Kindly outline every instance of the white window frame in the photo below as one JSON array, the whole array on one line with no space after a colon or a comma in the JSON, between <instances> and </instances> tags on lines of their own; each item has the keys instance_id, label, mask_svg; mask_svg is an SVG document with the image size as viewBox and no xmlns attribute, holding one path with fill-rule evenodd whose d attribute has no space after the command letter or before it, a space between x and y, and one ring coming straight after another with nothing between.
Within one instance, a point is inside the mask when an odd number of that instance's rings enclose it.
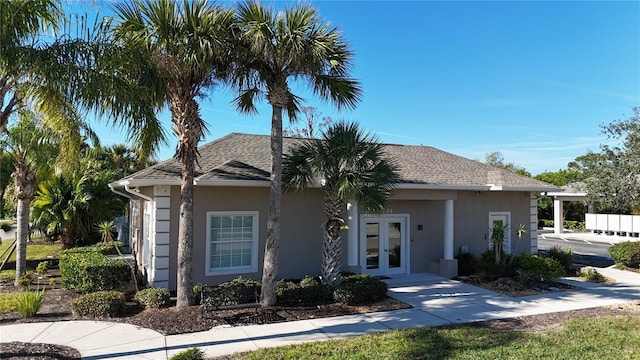
<instances>
[{"instance_id":1,"label":"white window frame","mask_svg":"<svg viewBox=\"0 0 640 360\"><path fill-rule=\"evenodd\" d=\"M258 269L258 261L259 225L259 211L208 211L206 214L206 248L205 275L210 276L232 274L257 273ZM215 216L252 216L253 220L252 225L252 241L251 252L252 250L251 266L228 267L223 270L211 270L211 218Z\"/></svg>"},{"instance_id":2,"label":"white window frame","mask_svg":"<svg viewBox=\"0 0 640 360\"><path fill-rule=\"evenodd\" d=\"M489 214L489 218L488 225L489 229L488 244L488 249L493 249L493 243L491 237L491 230L493 225L492 221L492 217L495 216L497 217L502 216L506 217L505 241L503 247L504 252L508 255L511 255L512 251L511 247L512 245L511 240L511 232L512 228L511 223L512 219L511 218L511 211L490 211Z\"/></svg>"}]
</instances>

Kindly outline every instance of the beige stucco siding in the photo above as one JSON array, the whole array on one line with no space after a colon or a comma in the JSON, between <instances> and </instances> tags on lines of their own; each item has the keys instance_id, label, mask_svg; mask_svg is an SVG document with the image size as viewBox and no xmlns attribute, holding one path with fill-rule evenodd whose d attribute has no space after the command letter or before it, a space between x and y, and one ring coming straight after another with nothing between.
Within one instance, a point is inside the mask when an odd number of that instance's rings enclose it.
<instances>
[{"instance_id":1,"label":"beige stucco siding","mask_svg":"<svg viewBox=\"0 0 640 360\"><path fill-rule=\"evenodd\" d=\"M324 218L322 211L322 193L317 190L309 190L304 193L294 192L283 194L281 220L281 233L279 278L298 278L305 275L319 275L322 238L321 226ZM263 255L267 232L266 227L268 216L268 188L232 187L196 187L194 193L194 223L193 282L213 285L236 278L239 275L228 275L206 276L206 212L211 211L257 211L259 215L259 224L258 265L257 272L240 274L244 277L260 280L263 266ZM178 223L180 202L178 186L171 189L171 243L170 276L169 288L175 290L176 284Z\"/></svg>"},{"instance_id":2,"label":"beige stucco siding","mask_svg":"<svg viewBox=\"0 0 640 360\"><path fill-rule=\"evenodd\" d=\"M489 231L488 222L489 213L506 211L511 213L511 237L512 247L516 246L517 238L515 231L520 223L529 227L529 192L481 192L459 191L454 202L454 251L456 252L463 246L467 246L470 252L477 256L486 250L488 245L487 235ZM396 200L391 202L389 211L395 214L409 214L410 269L411 273L435 271L434 265L444 256L444 200ZM516 253L527 251L530 247L530 238L525 236L519 241ZM418 229L422 224L422 230Z\"/></svg>"},{"instance_id":3,"label":"beige stucco siding","mask_svg":"<svg viewBox=\"0 0 640 360\"><path fill-rule=\"evenodd\" d=\"M529 192L503 192L447 191L439 194L431 189L428 195L415 193L420 200L404 200L410 195L405 189L401 199L391 201L387 213L409 214L410 273L435 271L434 267L443 256L444 210L444 199L454 197L454 252L466 245L473 254L478 255L487 249L488 223L489 212L509 211L511 215L512 248L516 246L517 238L515 234L518 224L525 224L528 228L530 223ZM282 205L279 278L300 278L306 275L319 275L321 256L323 214L322 209L322 192L316 188L302 192L284 193ZM213 285L236 278L238 274L206 276L206 212L211 211L257 211L259 215L258 267L256 272L240 274L246 278L260 279L263 266L263 257L267 225L269 188L231 187L196 187L194 194L194 233L193 282ZM177 245L180 200L178 185L171 188L170 266L169 289L176 289ZM529 236L520 240L516 252L520 253L530 248ZM347 231L343 235L343 268L347 269Z\"/></svg>"}]
</instances>

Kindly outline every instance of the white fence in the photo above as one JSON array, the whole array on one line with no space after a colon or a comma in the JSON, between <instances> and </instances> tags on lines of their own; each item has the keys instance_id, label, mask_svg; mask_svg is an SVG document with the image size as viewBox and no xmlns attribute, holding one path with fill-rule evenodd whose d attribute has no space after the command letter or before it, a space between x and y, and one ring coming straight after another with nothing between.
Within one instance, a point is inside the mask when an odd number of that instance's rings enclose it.
<instances>
[{"instance_id":1,"label":"white fence","mask_svg":"<svg viewBox=\"0 0 640 360\"><path fill-rule=\"evenodd\" d=\"M599 214L585 214L585 229L591 231L598 233L602 233L610 235L615 235L635 237L639 237L640 231L640 216L638 215Z\"/></svg>"}]
</instances>

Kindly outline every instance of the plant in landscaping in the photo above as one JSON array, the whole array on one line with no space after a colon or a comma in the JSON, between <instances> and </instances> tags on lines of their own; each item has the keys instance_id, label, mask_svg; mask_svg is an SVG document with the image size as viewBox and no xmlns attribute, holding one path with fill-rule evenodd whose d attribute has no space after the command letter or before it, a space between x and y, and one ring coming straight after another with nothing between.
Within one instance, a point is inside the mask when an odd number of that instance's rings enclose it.
<instances>
[{"instance_id":1,"label":"plant in landscaping","mask_svg":"<svg viewBox=\"0 0 640 360\"><path fill-rule=\"evenodd\" d=\"M105 243L109 243L113 241L114 240L113 235L116 229L115 221L111 220L109 221L103 221L97 224L95 228L96 232L100 233L101 240Z\"/></svg>"},{"instance_id":2,"label":"plant in landscaping","mask_svg":"<svg viewBox=\"0 0 640 360\"><path fill-rule=\"evenodd\" d=\"M13 307L21 314L23 318L29 318L35 316L41 305L44 298L44 288L40 291L28 292L21 292L14 295L13 300Z\"/></svg>"},{"instance_id":3,"label":"plant in landscaping","mask_svg":"<svg viewBox=\"0 0 640 360\"><path fill-rule=\"evenodd\" d=\"M35 272L39 274L43 275L47 272L48 268L48 262L44 261L42 262L40 262L36 268Z\"/></svg>"},{"instance_id":4,"label":"plant in landscaping","mask_svg":"<svg viewBox=\"0 0 640 360\"><path fill-rule=\"evenodd\" d=\"M565 273L563 266L556 260L551 258L545 258L537 255L521 254L514 259L514 266L516 270L520 269L529 272L534 275L536 279L544 282L563 276Z\"/></svg>"},{"instance_id":5,"label":"plant in landscaping","mask_svg":"<svg viewBox=\"0 0 640 360\"><path fill-rule=\"evenodd\" d=\"M28 271L22 275L18 281L17 285L23 288L29 288L33 283L33 278L32 280L33 272L34 271Z\"/></svg>"},{"instance_id":6,"label":"plant in landscaping","mask_svg":"<svg viewBox=\"0 0 640 360\"><path fill-rule=\"evenodd\" d=\"M606 277L598 272L595 268L591 267L586 267L579 270L578 276L590 282L601 283L606 281Z\"/></svg>"},{"instance_id":7,"label":"plant in landscaping","mask_svg":"<svg viewBox=\"0 0 640 360\"><path fill-rule=\"evenodd\" d=\"M386 293L388 289L388 285L373 276L364 274L359 274L351 277L345 277L341 283L334 290L333 295L335 301L341 302L350 305L355 305L368 302L378 301L386 298Z\"/></svg>"},{"instance_id":8,"label":"plant in landscaping","mask_svg":"<svg viewBox=\"0 0 640 360\"><path fill-rule=\"evenodd\" d=\"M504 260L504 253L503 248L505 237L505 233L507 230L507 226L499 221L495 221L490 229L491 233L492 246L494 254L494 259L496 264L498 264Z\"/></svg>"},{"instance_id":9,"label":"plant in landscaping","mask_svg":"<svg viewBox=\"0 0 640 360\"><path fill-rule=\"evenodd\" d=\"M478 260L472 253L468 252L464 252L460 248L458 252L455 256L458 262L458 275L469 275L475 273L476 265L478 264Z\"/></svg>"},{"instance_id":10,"label":"plant in landscaping","mask_svg":"<svg viewBox=\"0 0 640 360\"><path fill-rule=\"evenodd\" d=\"M572 249L564 249L557 245L550 248L548 253L548 257L555 259L564 267L565 273L569 273L572 268L574 259L574 255Z\"/></svg>"},{"instance_id":11,"label":"plant in landscaping","mask_svg":"<svg viewBox=\"0 0 640 360\"><path fill-rule=\"evenodd\" d=\"M332 291L330 287L321 283L317 278L309 277L307 276L298 283L281 280L276 283L276 292L279 303L290 305L309 305L325 303L332 300Z\"/></svg>"},{"instance_id":12,"label":"plant in landscaping","mask_svg":"<svg viewBox=\"0 0 640 360\"><path fill-rule=\"evenodd\" d=\"M615 244L608 249L609 253L616 263L620 263L627 267L632 268L636 268L640 267L640 241L628 241Z\"/></svg>"},{"instance_id":13,"label":"plant in landscaping","mask_svg":"<svg viewBox=\"0 0 640 360\"><path fill-rule=\"evenodd\" d=\"M171 360L203 360L204 358L204 352L198 348L190 348L186 350L174 355L169 359Z\"/></svg>"},{"instance_id":14,"label":"plant in landscaping","mask_svg":"<svg viewBox=\"0 0 640 360\"><path fill-rule=\"evenodd\" d=\"M207 306L215 308L221 306L234 305L246 303L257 303L260 291L260 282L255 280L244 278L240 276L232 281L224 282L210 289L209 290L205 301Z\"/></svg>"},{"instance_id":15,"label":"plant in landscaping","mask_svg":"<svg viewBox=\"0 0 640 360\"><path fill-rule=\"evenodd\" d=\"M326 217L323 227L323 236L321 266L322 281L329 286L337 286L340 282L340 273L342 250L341 231L344 227L343 213L347 207L347 203L357 203L360 210L369 213L378 213L383 211L391 195L391 191L398 180L397 165L384 153L382 144L371 134L363 131L354 123L339 122L330 126L322 135L321 139L309 139L295 146L283 159L283 183L286 190L303 190L321 180L324 197L323 209Z\"/></svg>"},{"instance_id":16,"label":"plant in landscaping","mask_svg":"<svg viewBox=\"0 0 640 360\"><path fill-rule=\"evenodd\" d=\"M109 259L104 255L95 251L95 248L84 249L82 248L76 248L67 250L61 253L59 265L60 269L62 285L67 288L72 288L79 292L84 293L103 290L110 290L117 289L124 286L130 282L132 278L130 265L121 259Z\"/></svg>"},{"instance_id":17,"label":"plant in landscaping","mask_svg":"<svg viewBox=\"0 0 640 360\"><path fill-rule=\"evenodd\" d=\"M85 316L97 318L104 317L116 317L122 314L125 308L125 297L124 293L116 291L101 291L83 295L72 301L71 306L73 313L81 316Z\"/></svg>"},{"instance_id":18,"label":"plant in landscaping","mask_svg":"<svg viewBox=\"0 0 640 360\"><path fill-rule=\"evenodd\" d=\"M165 288L150 288L137 291L133 299L138 302L142 304L147 308L158 308L165 307L169 305L170 297L169 291Z\"/></svg>"}]
</instances>

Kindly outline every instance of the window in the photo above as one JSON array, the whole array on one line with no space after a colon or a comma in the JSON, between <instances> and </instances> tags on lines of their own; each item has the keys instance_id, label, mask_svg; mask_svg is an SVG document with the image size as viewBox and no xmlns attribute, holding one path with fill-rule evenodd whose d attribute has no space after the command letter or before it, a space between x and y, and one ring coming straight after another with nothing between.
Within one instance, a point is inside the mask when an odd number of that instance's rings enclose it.
<instances>
[{"instance_id":1,"label":"window","mask_svg":"<svg viewBox=\"0 0 640 360\"><path fill-rule=\"evenodd\" d=\"M207 252L206 271L207 275L256 272L257 268L258 230L258 212L207 212Z\"/></svg>"}]
</instances>

